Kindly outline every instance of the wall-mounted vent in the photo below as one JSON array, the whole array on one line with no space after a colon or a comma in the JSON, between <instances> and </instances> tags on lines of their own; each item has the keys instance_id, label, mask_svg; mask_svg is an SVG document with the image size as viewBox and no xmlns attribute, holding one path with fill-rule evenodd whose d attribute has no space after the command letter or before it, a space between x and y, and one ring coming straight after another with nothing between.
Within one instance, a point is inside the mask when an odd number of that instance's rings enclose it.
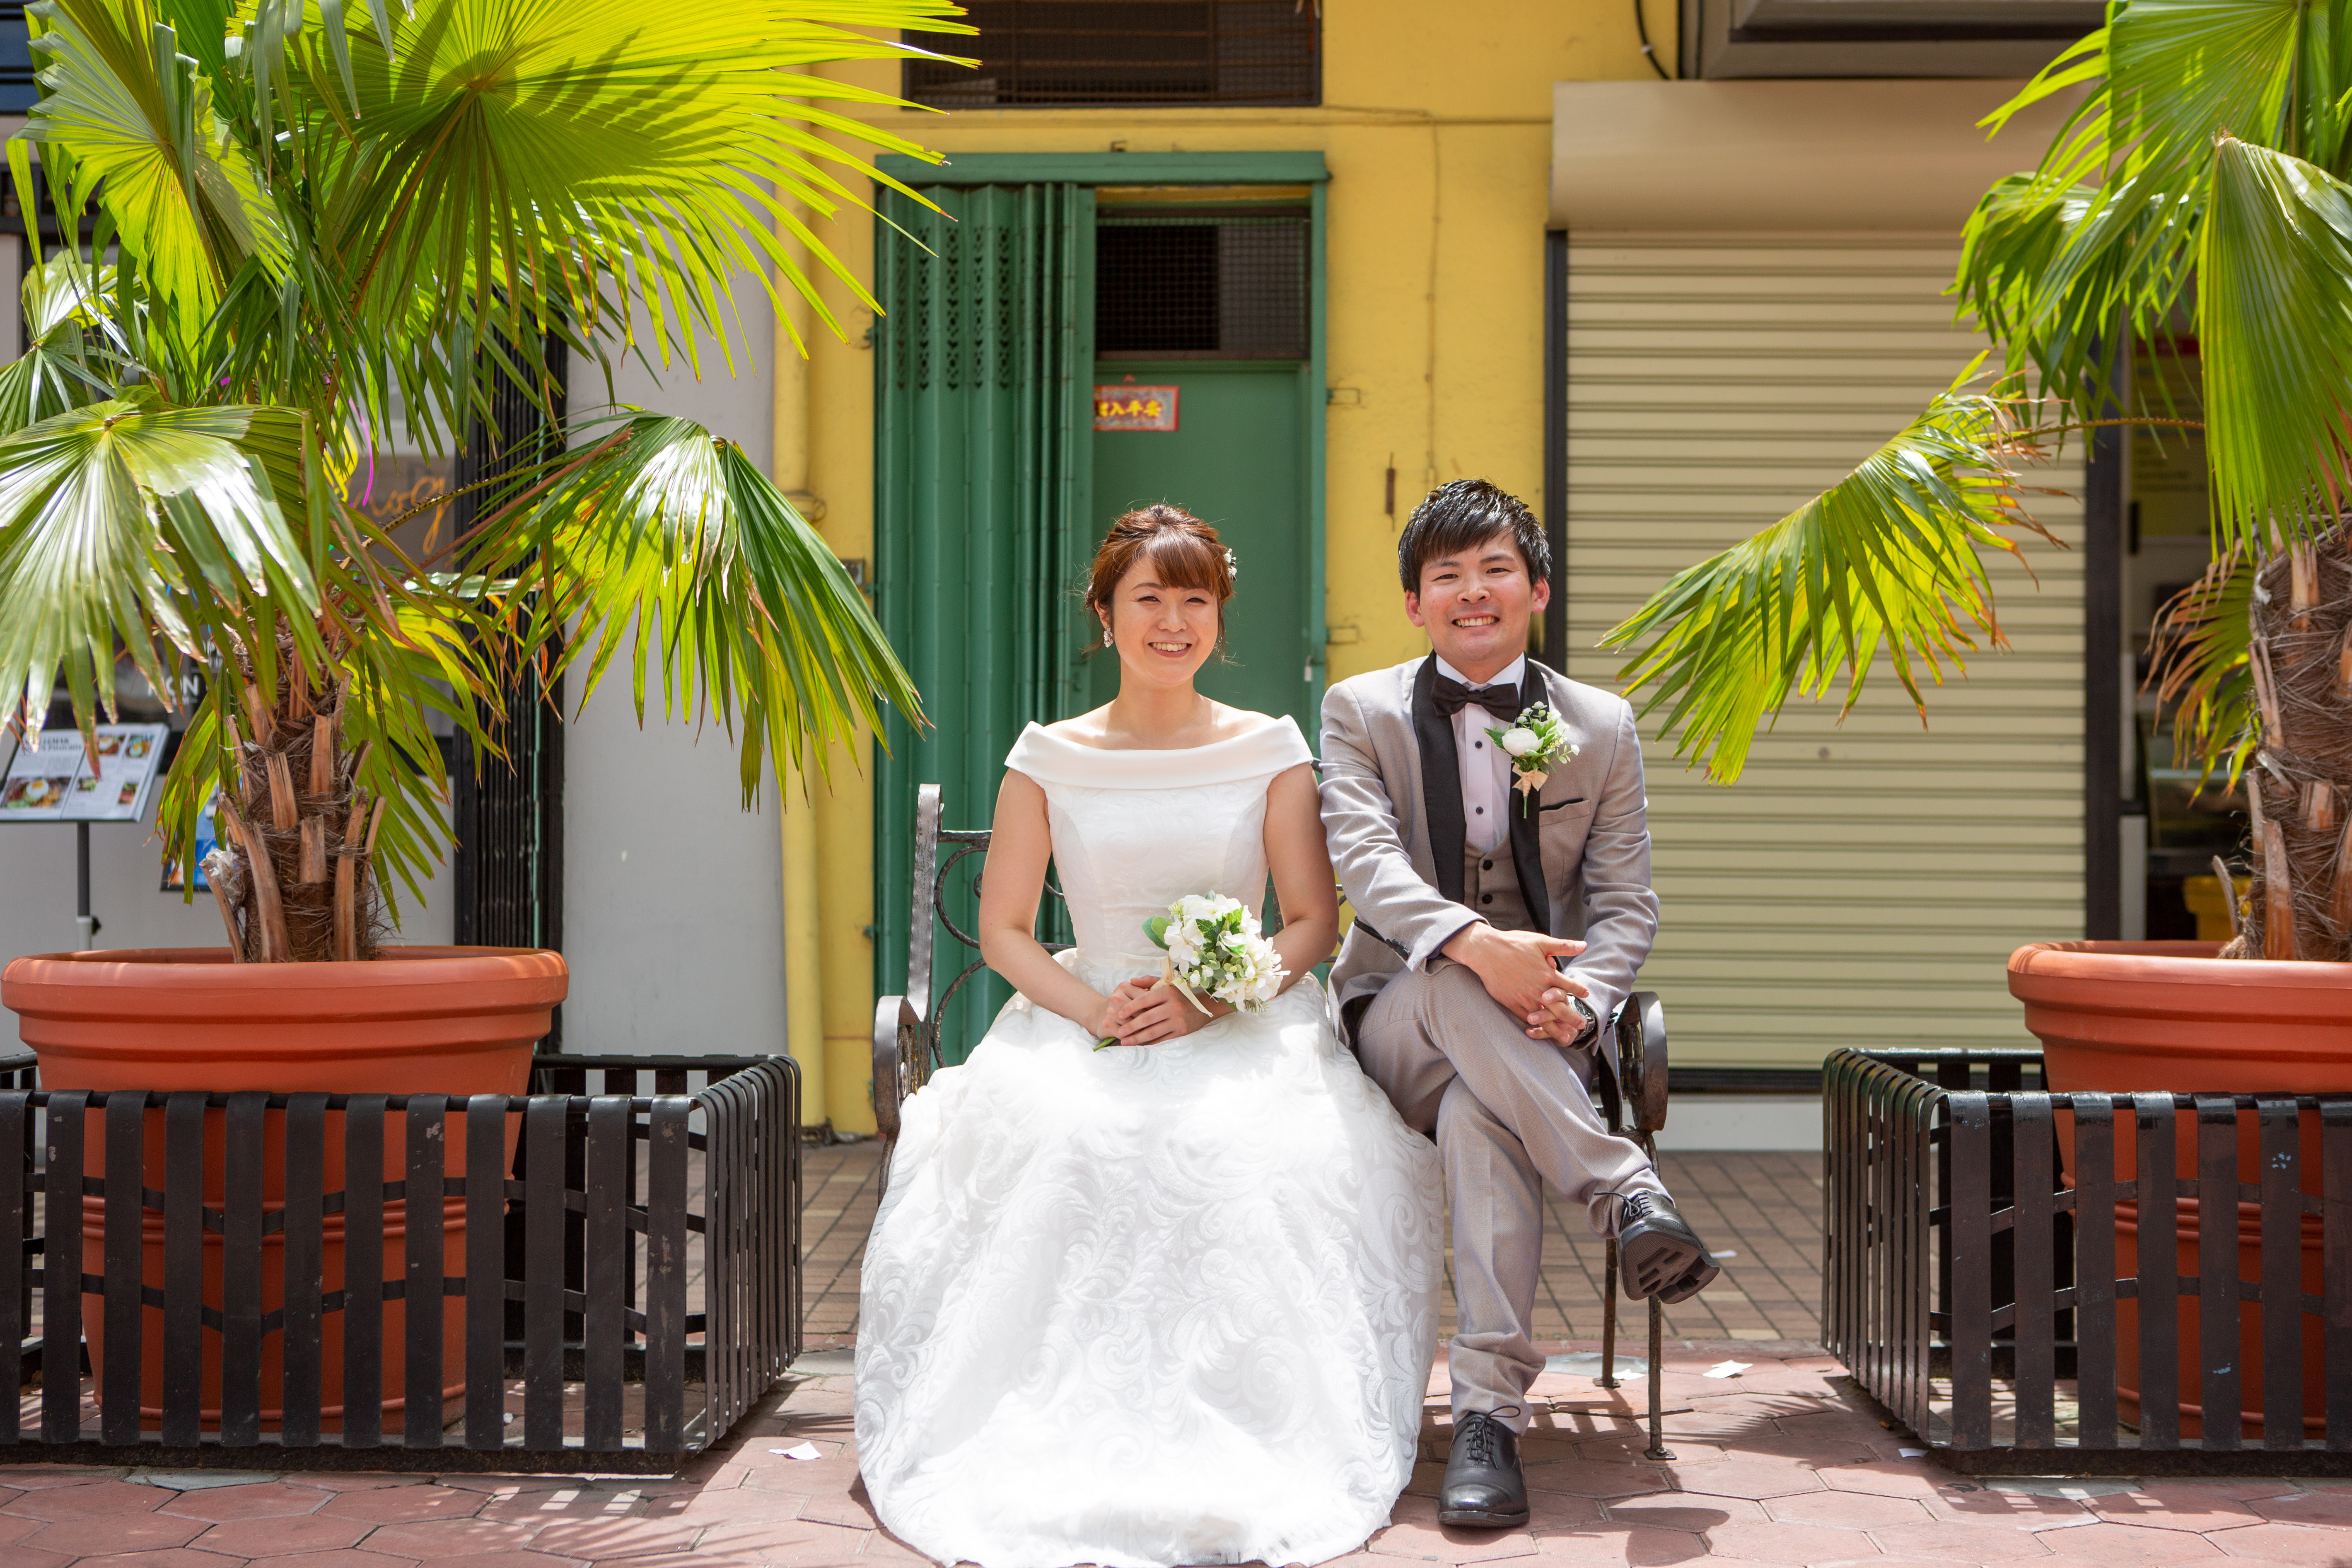
<instances>
[{"instance_id":1,"label":"wall-mounted vent","mask_svg":"<svg viewBox=\"0 0 2352 1568\"><path fill-rule=\"evenodd\" d=\"M974 68L910 58L904 68L903 95L918 103L942 108L1154 105L1315 105L1320 100L1319 7L1316 0L970 0L967 16L979 36L909 33L907 40L946 56L978 59Z\"/></svg>"},{"instance_id":2,"label":"wall-mounted vent","mask_svg":"<svg viewBox=\"0 0 2352 1568\"><path fill-rule=\"evenodd\" d=\"M1302 212L1254 213L1247 215L1123 213L1100 218L1097 231L1096 351L1101 358L1303 359L1308 355L1307 247L1309 218Z\"/></svg>"}]
</instances>

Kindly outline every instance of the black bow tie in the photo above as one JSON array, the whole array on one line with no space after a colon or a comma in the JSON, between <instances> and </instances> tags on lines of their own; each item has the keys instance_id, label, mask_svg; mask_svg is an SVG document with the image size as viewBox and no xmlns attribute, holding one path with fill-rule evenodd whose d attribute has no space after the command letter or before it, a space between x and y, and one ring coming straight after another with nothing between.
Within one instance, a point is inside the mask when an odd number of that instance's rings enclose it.
<instances>
[{"instance_id":1,"label":"black bow tie","mask_svg":"<svg viewBox=\"0 0 2352 1568\"><path fill-rule=\"evenodd\" d=\"M1482 707L1497 719L1508 721L1516 717L1521 707L1517 688L1498 683L1474 689L1439 674L1433 684L1433 701L1437 712L1451 719L1465 707L1475 704Z\"/></svg>"}]
</instances>

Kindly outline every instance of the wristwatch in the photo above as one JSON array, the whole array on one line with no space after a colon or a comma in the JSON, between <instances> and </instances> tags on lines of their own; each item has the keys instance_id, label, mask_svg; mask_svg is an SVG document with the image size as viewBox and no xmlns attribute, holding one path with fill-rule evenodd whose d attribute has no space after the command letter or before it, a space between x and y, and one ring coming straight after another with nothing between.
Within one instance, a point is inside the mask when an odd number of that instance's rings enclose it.
<instances>
[{"instance_id":1,"label":"wristwatch","mask_svg":"<svg viewBox=\"0 0 2352 1568\"><path fill-rule=\"evenodd\" d=\"M1570 999L1585 1020L1585 1026L1570 1044L1574 1047L1584 1047L1597 1039L1600 1026L1599 1020L1584 998L1578 997Z\"/></svg>"}]
</instances>

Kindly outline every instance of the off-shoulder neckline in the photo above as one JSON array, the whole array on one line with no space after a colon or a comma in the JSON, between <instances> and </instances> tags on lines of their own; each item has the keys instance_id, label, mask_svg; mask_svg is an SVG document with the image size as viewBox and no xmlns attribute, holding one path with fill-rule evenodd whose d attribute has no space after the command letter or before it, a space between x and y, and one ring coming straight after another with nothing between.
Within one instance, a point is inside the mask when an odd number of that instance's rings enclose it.
<instances>
[{"instance_id":1,"label":"off-shoulder neckline","mask_svg":"<svg viewBox=\"0 0 2352 1568\"><path fill-rule=\"evenodd\" d=\"M1295 721L1285 715L1262 715L1266 721L1240 734L1191 747L1172 748L1097 747L1057 734L1049 727L1030 721L1024 735L1033 732L1039 738L1087 752L1109 756L1134 755L1162 756L1193 755L1257 739L1286 726L1297 729Z\"/></svg>"},{"instance_id":2,"label":"off-shoulder neckline","mask_svg":"<svg viewBox=\"0 0 2352 1568\"><path fill-rule=\"evenodd\" d=\"M1271 716L1271 721L1237 736L1192 748L1099 749L1054 734L1034 721L1023 731L1005 763L1039 783L1087 787L1161 788L1231 783L1270 777L1313 759L1297 722L1286 716Z\"/></svg>"}]
</instances>

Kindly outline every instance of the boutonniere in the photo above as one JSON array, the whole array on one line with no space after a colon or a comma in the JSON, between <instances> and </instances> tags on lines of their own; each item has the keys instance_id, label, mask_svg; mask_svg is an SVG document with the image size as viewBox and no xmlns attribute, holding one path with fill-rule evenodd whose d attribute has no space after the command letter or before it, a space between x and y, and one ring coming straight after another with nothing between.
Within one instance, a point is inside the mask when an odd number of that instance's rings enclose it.
<instances>
[{"instance_id":1,"label":"boutonniere","mask_svg":"<svg viewBox=\"0 0 2352 1568\"><path fill-rule=\"evenodd\" d=\"M1546 703L1537 702L1523 709L1507 729L1488 728L1486 732L1509 758L1516 789L1522 794L1521 810L1524 816L1536 794L1546 784L1551 771L1578 755L1580 748L1569 742L1555 713Z\"/></svg>"}]
</instances>

